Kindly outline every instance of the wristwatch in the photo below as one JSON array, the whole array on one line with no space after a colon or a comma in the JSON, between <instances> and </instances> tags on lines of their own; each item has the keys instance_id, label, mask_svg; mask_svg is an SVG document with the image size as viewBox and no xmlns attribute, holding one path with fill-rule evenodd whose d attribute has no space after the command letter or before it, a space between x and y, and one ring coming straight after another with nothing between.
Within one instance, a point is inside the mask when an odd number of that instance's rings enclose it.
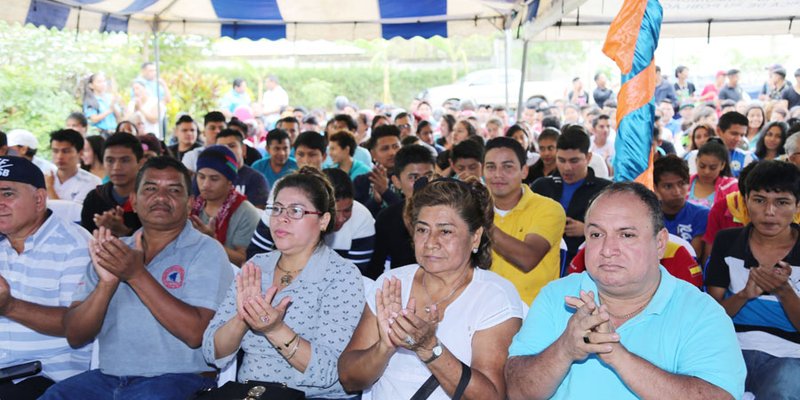
<instances>
[{"instance_id":1,"label":"wristwatch","mask_svg":"<svg viewBox=\"0 0 800 400\"><path fill-rule=\"evenodd\" d=\"M431 357L426 360L422 360L426 364L428 364L434 361L438 358L443 354L443 347L441 343L438 338L437 338L435 346L431 349L432 353Z\"/></svg>"}]
</instances>

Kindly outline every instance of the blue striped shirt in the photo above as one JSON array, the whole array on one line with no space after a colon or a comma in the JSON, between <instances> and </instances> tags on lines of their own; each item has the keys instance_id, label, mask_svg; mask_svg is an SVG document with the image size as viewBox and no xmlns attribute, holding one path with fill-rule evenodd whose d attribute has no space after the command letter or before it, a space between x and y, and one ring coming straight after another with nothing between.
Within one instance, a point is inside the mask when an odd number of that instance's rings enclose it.
<instances>
[{"instance_id":1,"label":"blue striped shirt","mask_svg":"<svg viewBox=\"0 0 800 400\"><path fill-rule=\"evenodd\" d=\"M17 299L45 306L66 307L70 305L78 283L91 263L88 248L89 233L79 225L62 220L48 211L49 215L41 227L25 240L23 253L18 254L4 236L0 241L0 273L9 283L12 295ZM5 317L0 317L0 368L37 360L42 362L44 375L55 381L59 381L89 369L91 347L87 346L77 350L71 348L64 337L46 336Z\"/></svg>"}]
</instances>

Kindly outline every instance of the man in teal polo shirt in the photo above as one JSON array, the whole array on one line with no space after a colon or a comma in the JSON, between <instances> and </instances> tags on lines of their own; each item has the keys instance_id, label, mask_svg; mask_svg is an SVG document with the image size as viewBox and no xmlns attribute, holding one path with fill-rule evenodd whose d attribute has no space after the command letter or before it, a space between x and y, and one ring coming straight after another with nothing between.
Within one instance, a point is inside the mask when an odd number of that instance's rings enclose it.
<instances>
[{"instance_id":1,"label":"man in teal polo shirt","mask_svg":"<svg viewBox=\"0 0 800 400\"><path fill-rule=\"evenodd\" d=\"M658 200L654 193L638 183L615 183L602 190L589 206L585 222L587 271L549 283L536 298L521 329L512 342L506 367L507 390L509 399L551 398L556 399L626 399L649 398L692 399L739 399L743 394L746 371L731 320L712 298L695 287L672 276L658 264L668 240Z\"/></svg>"},{"instance_id":2,"label":"man in teal polo shirt","mask_svg":"<svg viewBox=\"0 0 800 400\"><path fill-rule=\"evenodd\" d=\"M287 132L281 129L273 129L267 135L266 139L269 158L263 158L252 165L252 168L264 175L268 183L268 187L273 187L279 179L298 168L296 161L290 157L290 146L291 148L290 138Z\"/></svg>"}]
</instances>

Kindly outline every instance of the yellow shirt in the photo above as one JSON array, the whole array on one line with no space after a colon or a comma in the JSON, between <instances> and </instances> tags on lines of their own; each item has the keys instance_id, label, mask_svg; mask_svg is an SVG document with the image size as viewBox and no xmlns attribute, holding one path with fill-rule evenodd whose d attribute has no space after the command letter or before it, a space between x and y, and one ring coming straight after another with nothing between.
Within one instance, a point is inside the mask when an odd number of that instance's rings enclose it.
<instances>
[{"instance_id":1,"label":"yellow shirt","mask_svg":"<svg viewBox=\"0 0 800 400\"><path fill-rule=\"evenodd\" d=\"M551 245L550 249L545 256L534 269L527 273L523 272L514 266L501 255L494 251L490 270L511 281L519 292L523 301L529 305L544 286L549 282L558 278L560 271L560 244L564 231L566 218L564 209L559 203L549 198L535 193L526 185L522 185L523 194L517 205L504 216L495 212L494 223L497 228L518 240L523 241L528 234L536 234L544 238Z\"/></svg>"}]
</instances>

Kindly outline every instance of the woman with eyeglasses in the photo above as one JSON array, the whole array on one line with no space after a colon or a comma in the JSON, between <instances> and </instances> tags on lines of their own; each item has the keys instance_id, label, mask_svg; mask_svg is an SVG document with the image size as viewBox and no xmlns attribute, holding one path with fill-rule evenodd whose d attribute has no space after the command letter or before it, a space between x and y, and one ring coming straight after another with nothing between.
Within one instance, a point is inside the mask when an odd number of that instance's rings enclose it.
<instances>
[{"instance_id":1,"label":"woman with eyeglasses","mask_svg":"<svg viewBox=\"0 0 800 400\"><path fill-rule=\"evenodd\" d=\"M488 270L492 256L488 230L493 229L493 203L487 189L475 177L463 182L447 178L435 180L416 190L405 209L405 218L411 229L417 263L390 270L379 278L367 296L368 304L351 341L339 360L339 376L345 388L352 391L367 390L373 399L471 399L506 399L503 371L512 337L519 330L523 313L523 303L511 282Z\"/></svg>"},{"instance_id":2,"label":"woman with eyeglasses","mask_svg":"<svg viewBox=\"0 0 800 400\"><path fill-rule=\"evenodd\" d=\"M206 361L222 368L235 358L239 349L244 350L244 358L238 374L238 382L278 382L304 392L307 398L344 399L353 397L346 394L338 380L337 361L357 325L365 304L361 274L355 265L344 259L323 242L323 235L333 229L335 218L335 199L333 186L322 173L312 167L304 167L298 171L284 177L276 184L274 202L264 210L270 215L270 231L277 251L257 255L245 264L204 334L203 349Z\"/></svg>"}]
</instances>

